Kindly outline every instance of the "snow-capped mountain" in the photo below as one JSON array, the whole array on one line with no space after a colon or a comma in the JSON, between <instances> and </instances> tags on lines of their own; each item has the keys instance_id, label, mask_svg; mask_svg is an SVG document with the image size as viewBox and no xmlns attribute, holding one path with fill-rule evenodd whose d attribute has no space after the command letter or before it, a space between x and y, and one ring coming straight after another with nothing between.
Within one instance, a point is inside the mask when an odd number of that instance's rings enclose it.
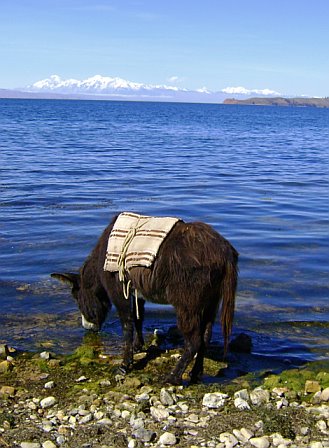
<instances>
[{"instance_id":1,"label":"snow-capped mountain","mask_svg":"<svg viewBox=\"0 0 329 448\"><path fill-rule=\"evenodd\" d=\"M151 94L154 92L167 92L188 91L185 89L179 89L175 86L159 85L151 85L128 81L118 77L104 77L99 74L84 80L70 79L63 79L57 75L53 75L46 79L38 81L28 87L28 90L33 91L48 91L62 93L79 93L102 94L125 93L132 93L143 92Z\"/></svg>"},{"instance_id":2,"label":"snow-capped mountain","mask_svg":"<svg viewBox=\"0 0 329 448\"><path fill-rule=\"evenodd\" d=\"M83 96L111 99L144 100L167 101L206 102L220 103L227 98L234 96L237 99L244 99L251 95L258 96L271 96L279 95L279 93L268 89L261 90L259 89L249 90L243 87L228 87L217 92L212 92L205 87L195 90L190 90L171 85L156 85L139 83L130 81L117 77L105 77L100 75L96 75L83 80L73 79L63 79L57 75L51 75L50 77L36 82L26 87L23 91L37 94L68 95L72 97Z\"/></svg>"}]
</instances>

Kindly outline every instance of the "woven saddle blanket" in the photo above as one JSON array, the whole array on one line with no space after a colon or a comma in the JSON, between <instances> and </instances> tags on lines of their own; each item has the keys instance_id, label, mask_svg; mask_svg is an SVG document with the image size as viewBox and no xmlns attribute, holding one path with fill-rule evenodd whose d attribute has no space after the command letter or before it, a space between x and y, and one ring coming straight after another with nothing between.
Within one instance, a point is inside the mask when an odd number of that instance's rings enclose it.
<instances>
[{"instance_id":1,"label":"woven saddle blanket","mask_svg":"<svg viewBox=\"0 0 329 448\"><path fill-rule=\"evenodd\" d=\"M129 212L124 212L120 214L115 222L109 237L104 268L104 270L113 272L127 270L135 266L150 267L153 263L156 257L161 244L179 219L170 217L153 217L140 215Z\"/></svg>"}]
</instances>

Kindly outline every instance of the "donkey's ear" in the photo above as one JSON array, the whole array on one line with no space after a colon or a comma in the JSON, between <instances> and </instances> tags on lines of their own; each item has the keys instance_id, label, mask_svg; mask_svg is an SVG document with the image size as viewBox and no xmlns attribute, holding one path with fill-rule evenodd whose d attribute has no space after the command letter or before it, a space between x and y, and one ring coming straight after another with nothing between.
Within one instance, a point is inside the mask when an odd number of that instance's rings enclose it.
<instances>
[{"instance_id":1,"label":"donkey's ear","mask_svg":"<svg viewBox=\"0 0 329 448\"><path fill-rule=\"evenodd\" d=\"M80 278L79 274L69 273L53 273L52 272L51 277L56 279L62 282L63 283L67 284L72 287L77 286L78 286L79 282L79 278Z\"/></svg>"}]
</instances>

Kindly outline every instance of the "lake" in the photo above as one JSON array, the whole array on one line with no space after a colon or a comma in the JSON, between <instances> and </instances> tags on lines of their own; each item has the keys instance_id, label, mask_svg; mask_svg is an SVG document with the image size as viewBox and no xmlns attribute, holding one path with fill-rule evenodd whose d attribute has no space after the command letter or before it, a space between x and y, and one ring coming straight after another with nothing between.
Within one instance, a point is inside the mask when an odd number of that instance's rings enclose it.
<instances>
[{"instance_id":1,"label":"lake","mask_svg":"<svg viewBox=\"0 0 329 448\"><path fill-rule=\"evenodd\" d=\"M0 100L0 216L0 340L23 350L37 350L48 346L62 352L72 352L84 338L76 305L67 289L49 277L51 272L76 271L82 263L113 216L120 211L133 211L156 216L176 216L186 220L202 220L210 224L232 243L240 253L240 271L234 335L244 332L252 336L254 355L299 361L329 358L328 255L329 251L328 178L329 152L329 109L194 104L54 100ZM150 333L156 328L167 328L175 323L172 309L147 304L146 332ZM117 350L121 334L116 314L112 311L103 329L102 337L109 350ZM220 327L216 322L214 338L220 340Z\"/></svg>"}]
</instances>

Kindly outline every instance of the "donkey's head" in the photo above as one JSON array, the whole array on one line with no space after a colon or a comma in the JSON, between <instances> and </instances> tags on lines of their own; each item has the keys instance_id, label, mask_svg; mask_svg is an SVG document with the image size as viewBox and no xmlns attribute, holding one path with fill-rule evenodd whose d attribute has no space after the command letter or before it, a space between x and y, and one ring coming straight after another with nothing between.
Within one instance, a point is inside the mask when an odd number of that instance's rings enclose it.
<instances>
[{"instance_id":1,"label":"donkey's head","mask_svg":"<svg viewBox=\"0 0 329 448\"><path fill-rule=\"evenodd\" d=\"M110 303L106 292L102 286L93 281L90 281L85 269L82 269L81 274L69 273L52 273L51 276L70 286L73 297L76 299L82 318L82 326L86 329L95 331L99 331L105 319L110 306Z\"/></svg>"}]
</instances>

